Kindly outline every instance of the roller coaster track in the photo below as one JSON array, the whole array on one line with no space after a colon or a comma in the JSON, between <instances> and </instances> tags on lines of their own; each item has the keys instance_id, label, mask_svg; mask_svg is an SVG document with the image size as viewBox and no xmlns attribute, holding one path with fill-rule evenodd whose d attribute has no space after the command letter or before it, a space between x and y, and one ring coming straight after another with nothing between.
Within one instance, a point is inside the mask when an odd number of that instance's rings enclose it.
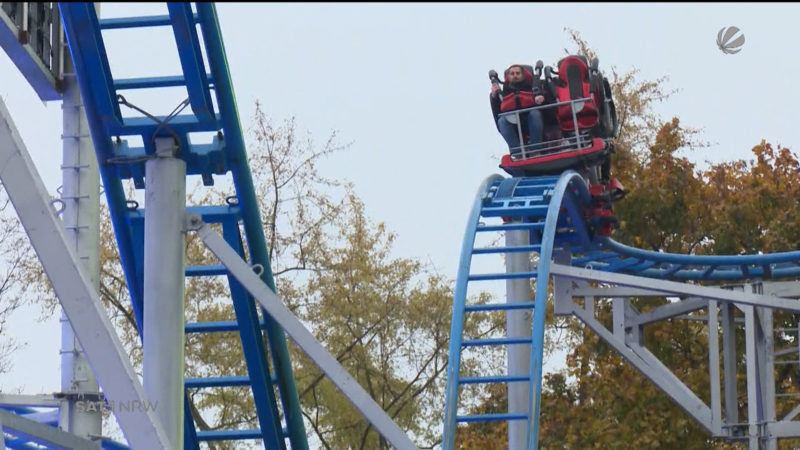
<instances>
[{"instance_id":1,"label":"roller coaster track","mask_svg":"<svg viewBox=\"0 0 800 450\"><path fill-rule=\"evenodd\" d=\"M597 273L616 273L639 277L676 282L692 280L727 281L763 279L800 278L800 251L772 254L732 256L705 256L683 255L646 251L624 245L606 237L594 237L590 195L583 178L577 172L567 171L559 177L506 178L497 175L490 176L482 183L475 198L464 235L454 297L446 401L443 449L454 449L457 423L504 421L525 421L526 449L536 449L538 444L545 316L550 276L554 274L553 256L565 250L572 255L571 266ZM510 384L527 381L529 396L526 411L475 415L459 415L460 387L490 383ZM476 377L462 375L462 350L466 348L503 347L520 344L530 345L530 372L524 375L514 374ZM526 338L512 337L485 339L465 338L464 327L467 314L508 310L530 311L533 315L531 336ZM469 285L483 280L536 279L534 300L516 299L514 303L467 304ZM536 270L499 273L471 273L472 256L482 254L501 254L539 253ZM515 245L476 247L476 236L523 230L531 233L528 245ZM501 224L486 224L493 218L504 218Z\"/></svg>"},{"instance_id":2,"label":"roller coaster track","mask_svg":"<svg viewBox=\"0 0 800 450\"><path fill-rule=\"evenodd\" d=\"M204 222L222 224L224 238L249 264L263 267L262 280L274 291L274 283L258 205L246 154L244 140L216 10L213 3L167 3L168 15L119 18L99 20L92 3L64 3L59 6L91 131L123 268L140 336L143 329L144 210L126 196L122 180L132 179L137 190L144 188L144 161L154 156L154 138L174 136L181 148L179 157L187 163L187 175L200 175L205 185L213 185L215 176L230 175L237 194L222 205L187 207L187 211L200 214ZM223 266L186 267L186 277L228 275L236 321L186 324L186 333L237 333L241 338L247 371L247 376L228 376L184 380L187 390L232 386L250 386L257 413L258 430L197 431L190 409L189 400L185 400L184 437L185 449L196 449L201 441L222 441L261 440L266 448L308 449L285 333L263 309L261 321L252 298ZM172 76L121 78L112 76L103 35L103 31L125 29L145 34L154 27L170 27L175 38L163 43L164 47L176 44L183 73ZM120 91L157 91L169 87L185 87L191 112L182 114L123 117L120 105L126 103ZM216 133L211 144L193 144L189 134ZM134 148L128 145L129 137L140 136L144 147ZM240 227L244 230L245 253Z\"/></svg>"}]
</instances>

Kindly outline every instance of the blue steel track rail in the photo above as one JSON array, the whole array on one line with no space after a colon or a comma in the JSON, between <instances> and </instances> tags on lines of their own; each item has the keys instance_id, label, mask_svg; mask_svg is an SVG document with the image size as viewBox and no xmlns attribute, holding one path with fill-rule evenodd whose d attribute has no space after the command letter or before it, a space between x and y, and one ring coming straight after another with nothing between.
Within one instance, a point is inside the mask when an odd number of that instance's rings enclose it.
<instances>
[{"instance_id":1,"label":"blue steel track rail","mask_svg":"<svg viewBox=\"0 0 800 450\"><path fill-rule=\"evenodd\" d=\"M92 3L63 3L59 7L100 168L100 173L140 336L143 329L143 209L126 197L122 181L131 178L137 190L144 187L144 161L154 153L154 138L174 136L180 147L179 157L187 162L187 175L200 175L205 185L213 185L213 175L231 175L236 194L226 205L190 207L186 210L200 213L206 222L223 224L223 236L250 264L263 266L262 280L275 289L264 232L252 178L216 9L213 3L167 3L168 15L121 18L99 20ZM199 441L261 439L267 448L287 448L286 438L292 449L307 449L308 445L284 331L267 314L260 322L253 299L229 276L237 322L186 325L186 332L234 332L240 334L248 372L248 377L225 377L202 380L186 380L187 388L218 387L244 385L252 388L260 430L196 431L187 399L185 403L184 440L186 449L198 449ZM145 29L156 26L172 27L182 70L181 75L118 79L112 77L102 30ZM120 105L125 100L120 91L155 89L185 85L190 113L122 118ZM225 275L226 271L218 266L187 268L187 276ZM213 132L217 134L210 144L192 144L188 133ZM130 148L126 136L141 136L143 148ZM283 415L284 427L277 406L273 385L277 386ZM270 373L263 336L268 344L274 375ZM243 226L244 236L239 233L240 222Z\"/></svg>"},{"instance_id":2,"label":"blue steel track rail","mask_svg":"<svg viewBox=\"0 0 800 450\"><path fill-rule=\"evenodd\" d=\"M667 280L743 281L753 279L775 279L800 278L800 251L769 254L719 256L673 254L642 250L619 243L610 238L594 235L590 217L591 199L585 180L574 171L566 171L559 177L507 178L493 174L481 184L469 215L462 245L454 296L445 405L443 450L454 449L457 423L525 420L527 424L527 449L537 449L538 443L545 316L551 262L554 253L566 247L574 255L571 261L573 266ZM468 384L521 382L529 381L529 410L522 414L458 415L459 388ZM522 376L500 376L466 377L461 375L461 353L463 348L483 346L503 346L516 344L531 344L531 366L529 374ZM532 335L530 339L510 338L465 340L463 334L467 314L500 310L527 309L533 312ZM511 304L467 304L467 288L471 281L522 279L536 279L534 301ZM532 252L540 254L537 269L528 272L480 274L471 273L472 256L477 254ZM529 229L531 245L520 247L501 247L475 248L478 233L511 231ZM517 219L500 225L485 225L484 220L491 217Z\"/></svg>"}]
</instances>

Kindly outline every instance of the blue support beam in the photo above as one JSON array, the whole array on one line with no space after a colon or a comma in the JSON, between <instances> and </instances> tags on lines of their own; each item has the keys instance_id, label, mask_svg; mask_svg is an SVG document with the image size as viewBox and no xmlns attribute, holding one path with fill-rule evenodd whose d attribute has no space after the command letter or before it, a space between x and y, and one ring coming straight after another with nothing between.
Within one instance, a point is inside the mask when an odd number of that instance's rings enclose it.
<instances>
[{"instance_id":1,"label":"blue support beam","mask_svg":"<svg viewBox=\"0 0 800 450\"><path fill-rule=\"evenodd\" d=\"M196 8L202 28L202 34L212 74L220 112L223 117L223 128L230 157L231 169L237 194L242 211L247 247L250 253L248 259L251 264L259 264L265 268L261 278L271 289L275 289L264 232L247 157L226 55L219 26L215 6L210 3L197 3ZM280 381L279 389L292 448L304 450L308 448L300 403L290 361L285 333L271 317L267 316L268 338L274 351L273 358L276 373Z\"/></svg>"},{"instance_id":2,"label":"blue support beam","mask_svg":"<svg viewBox=\"0 0 800 450\"><path fill-rule=\"evenodd\" d=\"M88 114L91 109L98 121L104 127L119 125L122 117L113 87L113 80L94 5L90 2L77 2L73 3L61 2L59 6L65 25L65 30L71 54L76 68L91 66L92 70L78 70L77 74L84 102L91 107L86 109Z\"/></svg>"},{"instance_id":3,"label":"blue support beam","mask_svg":"<svg viewBox=\"0 0 800 450\"><path fill-rule=\"evenodd\" d=\"M199 449L199 442L193 416L188 393L185 393L184 400L184 449L189 450Z\"/></svg>"},{"instance_id":4,"label":"blue support beam","mask_svg":"<svg viewBox=\"0 0 800 450\"><path fill-rule=\"evenodd\" d=\"M229 283L241 339L244 356L250 376L248 380L251 384L260 426L263 434L264 445L268 448L285 449L285 443L281 436L281 421L276 405L266 353L262 337L262 333L258 315L253 299L241 285L235 277L228 275ZM245 255L237 222L226 221L223 225L223 236L227 243L241 255Z\"/></svg>"},{"instance_id":5,"label":"blue support beam","mask_svg":"<svg viewBox=\"0 0 800 450\"><path fill-rule=\"evenodd\" d=\"M194 16L189 3L169 2L168 6L169 14L172 20L172 27L177 45L192 110L200 122L210 122L214 120L214 110L206 71L203 59Z\"/></svg>"}]
</instances>

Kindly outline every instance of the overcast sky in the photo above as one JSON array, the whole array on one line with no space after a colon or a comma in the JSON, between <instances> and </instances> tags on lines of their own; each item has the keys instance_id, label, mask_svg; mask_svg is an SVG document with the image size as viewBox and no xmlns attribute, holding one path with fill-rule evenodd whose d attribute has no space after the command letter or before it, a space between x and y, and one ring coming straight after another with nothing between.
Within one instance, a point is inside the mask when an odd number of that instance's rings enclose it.
<instances>
[{"instance_id":1,"label":"overcast sky","mask_svg":"<svg viewBox=\"0 0 800 450\"><path fill-rule=\"evenodd\" d=\"M478 186L490 174L502 172L496 167L507 148L492 122L488 101L488 69L500 72L513 62L533 64L538 58L551 65L574 48L564 28L577 29L599 56L601 71L613 66L621 73L638 68L641 80L669 76L666 86L680 91L657 109L664 118L679 116L684 125L700 128L710 147L696 154L684 153L695 162L749 158L751 148L763 139L794 148L800 141L797 107L800 103L797 22L800 6L793 4L544 4L223 4L217 6L243 126L249 127L256 99L276 122L294 115L300 132L309 131L320 143L335 129L343 142L353 142L351 148L320 165L324 176L353 182L369 216L397 233L396 255L423 259L451 278L455 278L465 221ZM43 105L5 54L0 54L1 92L51 194L61 182L61 110L58 101ZM13 374L0 376L0 390L19 388L30 394L59 390L59 328L57 315L43 324L32 323L38 311L22 311L16 315L8 330L29 346L15 358ZM168 28L151 32L107 31L110 68L116 77L175 75L180 68ZM716 47L717 31L726 26L739 26L747 39L740 53L727 56ZM167 13L164 5L102 4L101 16L110 17ZM175 98L141 98L153 113L167 114L182 97L177 93Z\"/></svg>"}]
</instances>

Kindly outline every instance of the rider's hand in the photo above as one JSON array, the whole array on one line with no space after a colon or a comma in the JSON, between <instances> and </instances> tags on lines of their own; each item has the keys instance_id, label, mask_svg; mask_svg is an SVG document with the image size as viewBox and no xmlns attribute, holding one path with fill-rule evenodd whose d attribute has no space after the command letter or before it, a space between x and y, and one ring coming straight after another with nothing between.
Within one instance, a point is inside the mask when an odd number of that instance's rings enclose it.
<instances>
[{"instance_id":1,"label":"rider's hand","mask_svg":"<svg viewBox=\"0 0 800 450\"><path fill-rule=\"evenodd\" d=\"M499 85L495 84L492 84L491 89L491 95L493 96L497 96L500 91L501 90Z\"/></svg>"},{"instance_id":2,"label":"rider's hand","mask_svg":"<svg viewBox=\"0 0 800 450\"><path fill-rule=\"evenodd\" d=\"M537 95L534 99L535 103L538 105L542 104L543 103L545 99L544 96L540 95Z\"/></svg>"}]
</instances>

